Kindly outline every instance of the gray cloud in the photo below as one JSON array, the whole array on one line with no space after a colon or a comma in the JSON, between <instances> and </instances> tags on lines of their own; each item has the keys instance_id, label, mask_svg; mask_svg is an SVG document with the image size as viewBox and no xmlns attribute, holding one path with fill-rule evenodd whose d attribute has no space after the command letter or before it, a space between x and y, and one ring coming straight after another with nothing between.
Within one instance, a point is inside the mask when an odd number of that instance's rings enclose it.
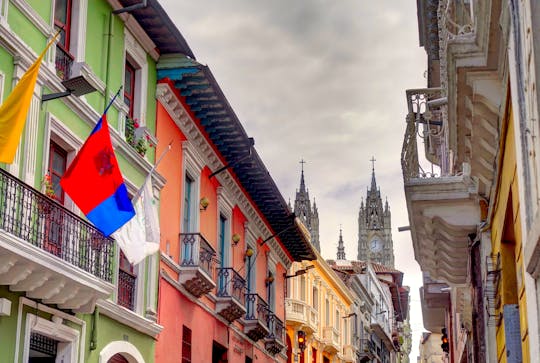
<instances>
[{"instance_id":1,"label":"gray cloud","mask_svg":"<svg viewBox=\"0 0 540 363\"><path fill-rule=\"evenodd\" d=\"M206 0L188 2L173 0L159 0L183 33L200 63L208 64L249 135L255 137L257 149L286 199L293 199L300 180L300 157L309 161L305 166L306 182L312 198L316 198L321 220L320 230L323 257L334 258L341 224L348 258L355 259L357 252L357 215L360 202L371 180L371 156L375 156L377 181L383 196L388 198L392 213L393 235L397 268L405 272L405 283L411 286L411 321L414 338L411 360L415 360L422 325L418 289L421 284L421 273L415 261L409 232L398 233L396 227L408 225L402 182L400 157L406 114L405 89L424 85L425 54L418 45L416 1L300 0L290 1Z\"/></svg>"}]
</instances>

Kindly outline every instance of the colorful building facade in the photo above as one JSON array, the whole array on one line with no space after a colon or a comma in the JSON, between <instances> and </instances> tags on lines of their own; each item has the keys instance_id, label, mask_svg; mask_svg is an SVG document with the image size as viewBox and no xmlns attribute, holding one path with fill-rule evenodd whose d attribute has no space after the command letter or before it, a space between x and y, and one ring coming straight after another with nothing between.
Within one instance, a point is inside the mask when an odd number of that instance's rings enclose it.
<instances>
[{"instance_id":1,"label":"colorful building facade","mask_svg":"<svg viewBox=\"0 0 540 363\"><path fill-rule=\"evenodd\" d=\"M300 263L294 263L287 276L287 285L286 312L287 320L288 362L299 362L303 363L312 362L355 362L357 349L356 340L356 330L353 306L354 301L352 293L321 256L317 253L317 260ZM304 349L302 350L298 342L299 332L303 332L305 337Z\"/></svg>"},{"instance_id":2,"label":"colorful building facade","mask_svg":"<svg viewBox=\"0 0 540 363\"><path fill-rule=\"evenodd\" d=\"M418 2L418 19L421 45L426 49L428 67L427 88L407 90L408 114L402 162L410 225L416 259L424 273L424 286L421 292L424 326L430 331L448 336L448 345L443 353L444 362L530 362L538 351L537 295L533 280L534 270L526 251L532 251L536 242L528 237L533 229L534 191L533 183L535 171L534 158L535 142L526 135L536 132L529 122L535 115L536 101L532 61L534 53L531 25L534 20L535 6L529 2L455 2L430 0ZM426 164L419 161L417 144L420 140L424 143Z\"/></svg>"},{"instance_id":3,"label":"colorful building facade","mask_svg":"<svg viewBox=\"0 0 540 363\"><path fill-rule=\"evenodd\" d=\"M40 70L22 138L14 162L1 169L0 251L2 269L0 275L0 321L1 349L4 361L123 362L153 362L155 339L162 328L156 323L158 259L153 256L134 266L129 264L112 238L104 236L84 219L72 200L60 189L59 180L100 118L105 107L119 90L119 95L108 110L107 116L115 152L130 195L135 195L152 168L154 160L156 101L156 62L161 54L167 54L167 45L178 39L178 32L157 2L152 1L144 8L126 8L128 1L109 2L104 0L42 1L0 1L0 85L2 101L56 32L60 31L60 37L46 55ZM158 16L163 26L157 31L149 30L146 20ZM153 185L156 196L165 183L163 178L154 173ZM164 39L159 31L169 33Z\"/></svg>"},{"instance_id":4,"label":"colorful building facade","mask_svg":"<svg viewBox=\"0 0 540 363\"><path fill-rule=\"evenodd\" d=\"M158 82L157 138L166 142L158 144L157 154L171 145L171 150L158 167L158 171L168 182L161 192L161 250L158 321L164 328L158 338L155 362L195 361L199 362L286 362L284 287L286 271L293 261L309 260L316 257L301 224L297 223L253 147L253 140L248 137L208 68L181 53L161 58L158 64Z\"/></svg>"}]
</instances>

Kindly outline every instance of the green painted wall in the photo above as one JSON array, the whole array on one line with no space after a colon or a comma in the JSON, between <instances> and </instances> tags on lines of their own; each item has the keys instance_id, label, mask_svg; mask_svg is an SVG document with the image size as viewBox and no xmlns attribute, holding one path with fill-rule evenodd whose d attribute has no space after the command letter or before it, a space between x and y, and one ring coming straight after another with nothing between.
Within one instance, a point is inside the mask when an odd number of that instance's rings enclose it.
<instances>
[{"instance_id":1,"label":"green painted wall","mask_svg":"<svg viewBox=\"0 0 540 363\"><path fill-rule=\"evenodd\" d=\"M114 320L107 317L100 313L99 316L97 325L97 344L95 350L89 350L92 333L88 328L86 344L87 349L85 353L86 359L86 363L97 363L99 360L99 355L102 349L108 344L114 341L127 341L136 346L146 362L154 362L154 349L155 347L154 340L150 337L126 326L120 324ZM93 323L93 319L91 315L86 315L82 318L87 322L87 327L91 327Z\"/></svg>"},{"instance_id":2,"label":"green painted wall","mask_svg":"<svg viewBox=\"0 0 540 363\"><path fill-rule=\"evenodd\" d=\"M33 49L36 54L40 54L45 47L47 40L41 31L27 18L10 2L8 9L8 23L11 29L13 29L22 40Z\"/></svg>"}]
</instances>

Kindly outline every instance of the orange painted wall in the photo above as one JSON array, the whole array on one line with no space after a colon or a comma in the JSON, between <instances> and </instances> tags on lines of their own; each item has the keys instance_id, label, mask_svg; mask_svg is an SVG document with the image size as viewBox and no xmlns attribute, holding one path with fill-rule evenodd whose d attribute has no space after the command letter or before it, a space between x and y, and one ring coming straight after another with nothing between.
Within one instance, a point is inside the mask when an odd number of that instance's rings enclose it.
<instances>
[{"instance_id":1,"label":"orange painted wall","mask_svg":"<svg viewBox=\"0 0 540 363\"><path fill-rule=\"evenodd\" d=\"M244 264L244 253L246 249L245 238L245 230L244 225L247 219L246 218L238 206L233 207L232 228L232 235L236 234L240 235L240 240L237 245L232 247L232 261L233 267L238 271ZM245 271L241 274L245 277Z\"/></svg>"},{"instance_id":2,"label":"orange painted wall","mask_svg":"<svg viewBox=\"0 0 540 363\"><path fill-rule=\"evenodd\" d=\"M179 240L182 193L182 144L186 139L162 105L158 101L157 106L157 123L156 136L160 141L155 149L158 157L167 149L169 143L172 141L171 149L168 153L162 160L157 170L167 181L162 190L160 196L160 218L161 240L161 251L166 252L167 241L169 245L169 254L177 263L179 256Z\"/></svg>"},{"instance_id":3,"label":"orange painted wall","mask_svg":"<svg viewBox=\"0 0 540 363\"><path fill-rule=\"evenodd\" d=\"M208 197L209 204L206 210L200 211L200 232L217 252L217 239L218 217L218 212L217 189L220 185L215 177L209 178L211 171L206 165L201 172L200 185L200 197Z\"/></svg>"}]
</instances>

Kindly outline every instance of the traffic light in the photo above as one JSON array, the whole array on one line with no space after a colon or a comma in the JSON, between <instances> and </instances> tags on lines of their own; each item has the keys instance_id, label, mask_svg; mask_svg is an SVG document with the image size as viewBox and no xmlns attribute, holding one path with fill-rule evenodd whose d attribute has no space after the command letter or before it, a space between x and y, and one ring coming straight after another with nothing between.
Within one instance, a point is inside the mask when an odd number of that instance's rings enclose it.
<instances>
[{"instance_id":1,"label":"traffic light","mask_svg":"<svg viewBox=\"0 0 540 363\"><path fill-rule=\"evenodd\" d=\"M306 347L306 341L305 332L301 330L300 329L297 333L297 337L298 347L303 352Z\"/></svg>"},{"instance_id":2,"label":"traffic light","mask_svg":"<svg viewBox=\"0 0 540 363\"><path fill-rule=\"evenodd\" d=\"M444 353L449 353L449 342L446 328L443 328L442 331L442 335L441 340L442 342L441 347Z\"/></svg>"}]
</instances>

